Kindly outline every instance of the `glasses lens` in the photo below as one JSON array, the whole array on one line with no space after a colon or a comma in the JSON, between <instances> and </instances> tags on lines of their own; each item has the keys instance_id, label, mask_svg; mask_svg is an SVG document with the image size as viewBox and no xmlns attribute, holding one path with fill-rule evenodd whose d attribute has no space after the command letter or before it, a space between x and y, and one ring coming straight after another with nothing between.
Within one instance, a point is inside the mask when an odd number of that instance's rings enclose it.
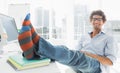
<instances>
[{"instance_id":1,"label":"glasses lens","mask_svg":"<svg viewBox=\"0 0 120 73\"><path fill-rule=\"evenodd\" d=\"M94 21L98 20L96 21L102 21L102 18L92 18L93 22Z\"/></svg>"}]
</instances>

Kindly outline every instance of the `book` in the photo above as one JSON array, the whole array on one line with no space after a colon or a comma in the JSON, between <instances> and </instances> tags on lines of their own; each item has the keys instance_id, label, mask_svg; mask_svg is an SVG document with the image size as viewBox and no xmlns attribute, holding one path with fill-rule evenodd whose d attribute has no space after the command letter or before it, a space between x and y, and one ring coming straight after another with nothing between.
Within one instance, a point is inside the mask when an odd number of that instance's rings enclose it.
<instances>
[{"instance_id":1,"label":"book","mask_svg":"<svg viewBox=\"0 0 120 73\"><path fill-rule=\"evenodd\" d=\"M23 55L12 55L14 56L10 56L7 61L12 67L14 67L15 70L23 70L27 69L34 68L42 66L45 66L50 64L50 59L48 58L40 59L28 60L23 57L21 56Z\"/></svg>"}]
</instances>

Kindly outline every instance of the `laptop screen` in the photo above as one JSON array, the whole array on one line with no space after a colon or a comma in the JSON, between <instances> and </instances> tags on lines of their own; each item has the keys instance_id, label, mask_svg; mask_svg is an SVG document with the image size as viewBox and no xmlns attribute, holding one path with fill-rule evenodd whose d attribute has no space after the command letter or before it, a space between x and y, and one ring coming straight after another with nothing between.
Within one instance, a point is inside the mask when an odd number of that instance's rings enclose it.
<instances>
[{"instance_id":1,"label":"laptop screen","mask_svg":"<svg viewBox=\"0 0 120 73\"><path fill-rule=\"evenodd\" d=\"M5 30L7 34L8 38L7 37L7 42L11 42L17 40L18 34L18 32L16 24L14 18L11 17L3 14L0 14L0 17L3 27Z\"/></svg>"}]
</instances>

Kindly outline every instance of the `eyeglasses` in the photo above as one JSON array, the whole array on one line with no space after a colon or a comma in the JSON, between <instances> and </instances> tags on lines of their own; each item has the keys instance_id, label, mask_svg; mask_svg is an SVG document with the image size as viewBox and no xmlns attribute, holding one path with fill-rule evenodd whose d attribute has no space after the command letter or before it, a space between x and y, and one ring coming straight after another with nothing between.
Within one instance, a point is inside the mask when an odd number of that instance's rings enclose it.
<instances>
[{"instance_id":1,"label":"eyeglasses","mask_svg":"<svg viewBox=\"0 0 120 73\"><path fill-rule=\"evenodd\" d=\"M1 34L0 36L0 43L1 41Z\"/></svg>"},{"instance_id":2,"label":"eyeglasses","mask_svg":"<svg viewBox=\"0 0 120 73\"><path fill-rule=\"evenodd\" d=\"M102 21L104 19L100 18L92 18L92 21L96 21L97 20L98 21Z\"/></svg>"}]
</instances>

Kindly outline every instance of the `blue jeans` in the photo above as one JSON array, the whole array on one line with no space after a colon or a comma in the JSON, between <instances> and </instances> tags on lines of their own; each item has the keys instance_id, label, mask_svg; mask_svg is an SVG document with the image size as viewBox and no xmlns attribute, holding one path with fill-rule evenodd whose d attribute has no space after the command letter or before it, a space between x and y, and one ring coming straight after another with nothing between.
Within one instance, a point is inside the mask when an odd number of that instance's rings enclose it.
<instances>
[{"instance_id":1,"label":"blue jeans","mask_svg":"<svg viewBox=\"0 0 120 73\"><path fill-rule=\"evenodd\" d=\"M75 69L76 73L99 73L101 72L100 68L100 64L97 60L87 56L83 53L79 51L73 50L68 49L67 47L62 45L56 46L54 46L50 43L44 39L42 38L40 38L39 43L39 48L37 52L40 56L44 56L55 60L65 65L70 66L74 71Z\"/></svg>"}]
</instances>

